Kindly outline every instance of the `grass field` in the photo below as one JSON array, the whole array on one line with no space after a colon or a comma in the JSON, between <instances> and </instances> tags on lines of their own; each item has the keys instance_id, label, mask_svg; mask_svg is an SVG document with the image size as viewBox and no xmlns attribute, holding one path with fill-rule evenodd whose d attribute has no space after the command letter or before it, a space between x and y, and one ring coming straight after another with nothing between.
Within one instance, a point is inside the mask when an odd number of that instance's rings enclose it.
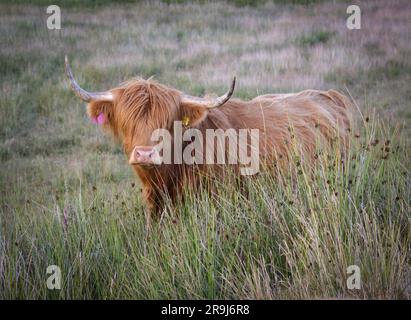
<instances>
[{"instance_id":1,"label":"grass field","mask_svg":"<svg viewBox=\"0 0 411 320\"><path fill-rule=\"evenodd\" d=\"M82 8L80 2L61 1L62 30L46 29L46 1L36 1L32 4L0 2L0 274L0 298L45 299L131 298L210 299L358 298L409 299L411 294L410 276L411 204L410 156L411 94L411 2L395 1L358 1L362 11L362 29L350 31L345 27L347 2L309 1L310 5L286 4L282 1L250 1L183 3L150 2L110 4L106 1L95 1ZM316 172L312 176L296 164L290 164L290 172L296 172L299 178L277 177L263 173L250 182L248 198L230 184L217 184L213 193L188 194L188 200L174 209L169 208L163 219L148 232L138 182L120 148L87 118L84 105L70 91L64 73L64 54L69 56L80 85L91 91L105 90L133 76L154 77L159 81L193 95L224 92L233 74L238 78L236 97L248 99L262 93L291 92L309 88L341 90L353 98L357 106L348 163L342 164L337 152L319 155ZM62 290L48 290L46 268L50 265L60 266L62 274ZM349 290L346 285L348 265L359 265L361 272L361 290Z\"/></svg>"}]
</instances>

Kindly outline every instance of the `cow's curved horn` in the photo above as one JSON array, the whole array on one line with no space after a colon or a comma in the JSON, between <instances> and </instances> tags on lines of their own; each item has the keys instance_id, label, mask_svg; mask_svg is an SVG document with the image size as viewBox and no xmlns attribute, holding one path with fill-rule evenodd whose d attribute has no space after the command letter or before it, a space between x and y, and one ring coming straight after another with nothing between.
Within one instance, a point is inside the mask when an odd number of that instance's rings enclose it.
<instances>
[{"instance_id":1,"label":"cow's curved horn","mask_svg":"<svg viewBox=\"0 0 411 320\"><path fill-rule=\"evenodd\" d=\"M96 101L113 101L113 97L112 93L108 91L106 92L88 92L83 89L78 85L73 76L68 60L67 56L65 56L65 67L66 73L70 81L70 84L72 89L78 97L80 97L83 101L87 102Z\"/></svg>"},{"instance_id":2,"label":"cow's curved horn","mask_svg":"<svg viewBox=\"0 0 411 320\"><path fill-rule=\"evenodd\" d=\"M183 95L181 102L183 103L187 103L191 104L200 105L206 108L210 109L217 108L221 106L227 102L231 97L234 91L236 81L236 77L234 77L232 81L230 89L223 95L219 97L212 99L206 99L187 95Z\"/></svg>"}]
</instances>

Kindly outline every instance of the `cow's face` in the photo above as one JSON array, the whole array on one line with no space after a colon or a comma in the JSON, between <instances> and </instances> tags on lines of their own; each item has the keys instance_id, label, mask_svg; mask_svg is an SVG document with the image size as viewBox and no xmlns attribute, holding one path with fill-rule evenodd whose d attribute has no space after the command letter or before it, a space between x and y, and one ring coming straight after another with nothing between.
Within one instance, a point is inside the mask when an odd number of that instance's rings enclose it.
<instances>
[{"instance_id":1,"label":"cow's face","mask_svg":"<svg viewBox=\"0 0 411 320\"><path fill-rule=\"evenodd\" d=\"M149 80L134 79L123 84L119 87L105 92L90 93L80 88L75 81L66 58L66 71L71 83L72 88L79 97L88 103L88 113L92 121L102 126L110 131L121 140L125 151L129 157L129 164L151 167L149 166L161 164L161 157L155 146L159 143L152 140L152 133L158 129L167 129L172 136L174 120L184 121L189 118L189 126L196 126L206 117L209 109L219 107L229 100L234 90L235 78L229 91L223 96L213 99L206 99L188 96L177 90L170 88Z\"/></svg>"},{"instance_id":2,"label":"cow's face","mask_svg":"<svg viewBox=\"0 0 411 320\"><path fill-rule=\"evenodd\" d=\"M161 158L159 153L155 146L157 142L152 140L152 135L155 130L160 129L165 129L171 132L173 121L179 118L181 99L181 93L151 81L147 81L142 79L136 79L130 81L111 91L113 98L112 102L102 101L93 101L88 103L88 113L93 122L99 123L106 129L112 133L121 140L125 151L128 155L130 164L150 167L161 163Z\"/></svg>"}]
</instances>

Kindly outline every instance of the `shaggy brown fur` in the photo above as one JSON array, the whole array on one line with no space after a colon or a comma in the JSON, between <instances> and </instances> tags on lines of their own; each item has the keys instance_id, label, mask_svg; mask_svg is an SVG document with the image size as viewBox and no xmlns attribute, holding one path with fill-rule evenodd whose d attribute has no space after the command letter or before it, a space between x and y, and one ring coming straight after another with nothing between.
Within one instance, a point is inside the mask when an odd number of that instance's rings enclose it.
<instances>
[{"instance_id":1,"label":"shaggy brown fur","mask_svg":"<svg viewBox=\"0 0 411 320\"><path fill-rule=\"evenodd\" d=\"M329 146L334 140L343 145L347 144L347 133L350 123L348 110L351 103L345 96L334 90L324 91L308 90L293 94L276 94L259 96L248 102L232 99L219 108L209 110L194 103L182 103L181 92L150 80L134 79L112 90L114 97L114 103L100 102L91 102L88 106L88 112L91 117L96 117L101 111L105 114L107 121L105 125L122 143L128 157L135 146L151 146L156 144L150 141L151 133L158 128L166 128L172 133L173 122L187 116L191 119L190 127L197 128L203 132L207 129L240 129L244 128L259 129L260 159L274 159L280 162L286 160L292 148L297 148L304 158L313 159L318 141L323 146ZM221 166L176 164L164 165L145 167L138 165L132 165L143 185L144 196L151 213L155 215L162 211L164 195L168 196L175 201L182 192L182 187L189 185L196 185L200 173L221 172Z\"/></svg>"}]
</instances>

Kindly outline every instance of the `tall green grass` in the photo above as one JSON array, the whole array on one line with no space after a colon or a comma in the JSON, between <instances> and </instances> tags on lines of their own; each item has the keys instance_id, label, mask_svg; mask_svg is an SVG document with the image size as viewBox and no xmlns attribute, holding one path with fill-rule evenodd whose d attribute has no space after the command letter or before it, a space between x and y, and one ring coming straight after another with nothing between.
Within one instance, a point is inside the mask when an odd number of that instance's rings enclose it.
<instances>
[{"instance_id":1,"label":"tall green grass","mask_svg":"<svg viewBox=\"0 0 411 320\"><path fill-rule=\"evenodd\" d=\"M319 150L314 171L309 170L297 158L290 166L289 174L281 175L265 169L256 177L246 180L245 192L230 181L215 182L212 193L186 191L186 200L175 208L170 205L161 220L148 228L142 207L138 197L139 189L129 177L104 181L104 185L95 184L104 168L94 168L100 159L90 159L88 166L71 175L67 172L52 178L52 193L33 196L18 176L8 190L3 190L0 219L0 298L57 298L72 299L141 298L190 299L245 298L265 299L280 298L407 298L409 285L410 207L410 175L405 162L409 156L405 141L399 139L397 131L389 130L377 119L366 118L358 130L353 129L349 153L342 159L340 149L327 152ZM62 290L48 290L46 268L53 264L58 265L62 272ZM361 290L349 290L346 285L348 265L361 267Z\"/></svg>"}]
</instances>

